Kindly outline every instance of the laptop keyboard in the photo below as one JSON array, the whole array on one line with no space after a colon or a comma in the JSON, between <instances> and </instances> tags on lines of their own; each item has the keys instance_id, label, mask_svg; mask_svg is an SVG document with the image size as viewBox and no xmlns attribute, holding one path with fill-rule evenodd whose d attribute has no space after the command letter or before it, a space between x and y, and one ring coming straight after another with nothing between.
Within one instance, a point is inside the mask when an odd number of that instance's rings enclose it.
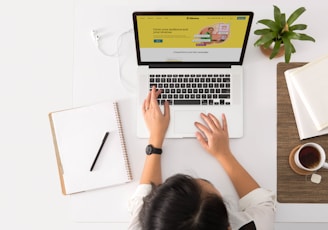
<instances>
[{"instance_id":1,"label":"laptop keyboard","mask_svg":"<svg viewBox=\"0 0 328 230\"><path fill-rule=\"evenodd\" d=\"M163 92L159 95L158 102L159 104L163 105L165 101L169 101L170 105L230 105L231 101L230 88L231 81L230 74L160 74L151 74L150 77L150 85L149 83L150 91L153 86L155 86Z\"/></svg>"}]
</instances>

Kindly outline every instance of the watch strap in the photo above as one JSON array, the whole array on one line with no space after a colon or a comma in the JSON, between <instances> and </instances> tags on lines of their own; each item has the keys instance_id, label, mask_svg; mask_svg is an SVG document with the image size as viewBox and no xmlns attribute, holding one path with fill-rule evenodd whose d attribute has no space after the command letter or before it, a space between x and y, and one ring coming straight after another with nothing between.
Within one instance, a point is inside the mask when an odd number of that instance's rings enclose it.
<instances>
[{"instance_id":1,"label":"watch strap","mask_svg":"<svg viewBox=\"0 0 328 230\"><path fill-rule=\"evenodd\" d=\"M156 148L150 144L148 145L147 145L146 149L146 153L147 155L156 154L162 154L162 149L160 148Z\"/></svg>"}]
</instances>

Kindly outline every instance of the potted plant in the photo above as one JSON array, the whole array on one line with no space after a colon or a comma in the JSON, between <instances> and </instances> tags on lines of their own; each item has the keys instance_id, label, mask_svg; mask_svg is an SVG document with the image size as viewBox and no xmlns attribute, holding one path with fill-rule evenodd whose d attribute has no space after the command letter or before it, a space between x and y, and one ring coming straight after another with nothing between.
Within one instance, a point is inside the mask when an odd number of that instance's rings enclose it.
<instances>
[{"instance_id":1,"label":"potted plant","mask_svg":"<svg viewBox=\"0 0 328 230\"><path fill-rule=\"evenodd\" d=\"M289 17L286 22L286 17L285 13L281 13L280 9L274 5L274 20L268 19L262 19L257 22L267 26L267 28L259 29L254 31L254 35L258 35L261 37L253 44L256 46L260 46L262 51L269 51L270 59L276 57L280 49L284 49L285 60L286 64L290 62L291 54L296 52L294 45L292 44L292 40L306 40L315 42L314 38L308 35L301 33L295 32L298 30L305 30L308 26L304 24L293 24L305 10L305 8L301 7L295 10Z\"/></svg>"}]
</instances>

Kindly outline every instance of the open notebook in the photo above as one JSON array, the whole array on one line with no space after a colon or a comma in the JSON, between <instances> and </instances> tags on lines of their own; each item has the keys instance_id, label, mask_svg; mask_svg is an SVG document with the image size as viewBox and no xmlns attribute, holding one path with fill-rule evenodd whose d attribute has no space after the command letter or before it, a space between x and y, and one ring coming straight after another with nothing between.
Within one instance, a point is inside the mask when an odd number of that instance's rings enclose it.
<instances>
[{"instance_id":1,"label":"open notebook","mask_svg":"<svg viewBox=\"0 0 328 230\"><path fill-rule=\"evenodd\" d=\"M124 183L132 180L132 176L125 144L122 126L117 102L110 101L83 107L49 113L49 116L55 148L62 189L63 194L70 194ZM101 151L92 171L90 169L101 146L106 132L110 132L102 147Z\"/></svg>"}]
</instances>

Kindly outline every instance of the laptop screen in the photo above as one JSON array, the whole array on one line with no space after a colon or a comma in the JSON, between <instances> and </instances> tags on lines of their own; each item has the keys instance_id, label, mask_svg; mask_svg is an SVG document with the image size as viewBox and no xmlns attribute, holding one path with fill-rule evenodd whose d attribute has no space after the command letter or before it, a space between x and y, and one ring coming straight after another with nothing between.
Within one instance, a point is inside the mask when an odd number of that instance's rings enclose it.
<instances>
[{"instance_id":1,"label":"laptop screen","mask_svg":"<svg viewBox=\"0 0 328 230\"><path fill-rule=\"evenodd\" d=\"M203 63L216 64L221 63L242 64L243 59L253 15L253 12L157 12L134 12L133 17L137 52L138 64L167 63L175 64L184 63Z\"/></svg>"}]
</instances>

